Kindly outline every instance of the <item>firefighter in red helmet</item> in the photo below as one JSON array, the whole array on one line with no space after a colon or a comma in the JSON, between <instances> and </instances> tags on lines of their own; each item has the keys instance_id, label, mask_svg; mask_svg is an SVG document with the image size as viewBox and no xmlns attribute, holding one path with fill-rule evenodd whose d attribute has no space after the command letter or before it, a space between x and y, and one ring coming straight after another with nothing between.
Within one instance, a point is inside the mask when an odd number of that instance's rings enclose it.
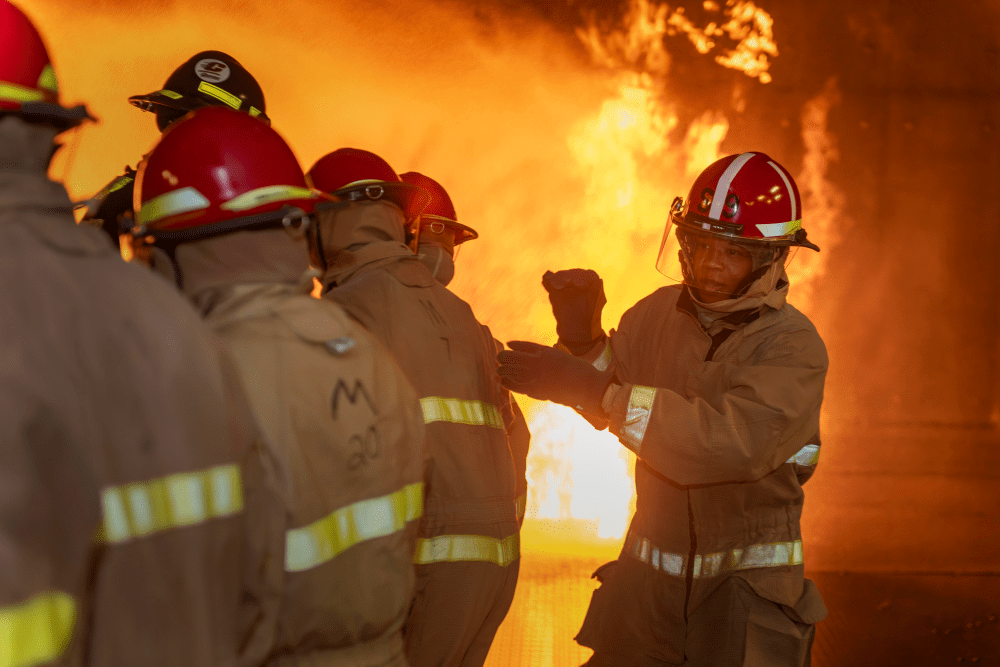
<instances>
[{"instance_id":1,"label":"firefighter in red helmet","mask_svg":"<svg viewBox=\"0 0 1000 667\"><path fill-rule=\"evenodd\" d=\"M282 555L284 534L282 498L269 451L263 446L231 365L184 298L147 271L123 263L98 230L75 225L66 189L46 177L57 134L87 118L85 109L60 104L57 80L42 39L27 17L7 0L0 0L0 285L0 456L3 480L0 491L0 665L157 665L260 664L255 648L268 639L273 621L266 602L279 591L269 586L269 563Z\"/></svg>"},{"instance_id":2,"label":"firefighter in red helmet","mask_svg":"<svg viewBox=\"0 0 1000 667\"><path fill-rule=\"evenodd\" d=\"M800 518L803 506L802 486L815 470L819 453L819 416L828 361L824 344L810 320L785 301L790 287L785 266L792 248L816 248L802 228L802 205L793 178L781 165L762 153L750 152L723 158L706 168L693 184L688 199L674 201L656 267L671 276L671 230L675 231L682 284L661 288L630 308L608 338L599 325L604 293L596 273L578 270L546 274L543 280L553 306L562 350L516 341L500 357L500 376L510 389L577 408L593 422L608 427L636 456L636 511L619 558L594 572L600 583L576 641L596 651L587 665L789 666L808 665L815 625L827 612L815 585L804 577Z\"/></svg>"},{"instance_id":3,"label":"firefighter in red helmet","mask_svg":"<svg viewBox=\"0 0 1000 667\"><path fill-rule=\"evenodd\" d=\"M263 91L254 77L234 57L219 51L203 51L193 56L170 75L160 90L130 97L128 101L137 108L154 114L157 127L161 133L172 123L191 111L208 106L223 106L243 112L269 123ZM126 234L136 218L132 209L135 171L126 165L124 174L114 179L86 202L87 209L82 222L103 228L115 247L119 247L119 238L130 244L136 237ZM131 245L142 254L143 245Z\"/></svg>"},{"instance_id":4,"label":"firefighter in red helmet","mask_svg":"<svg viewBox=\"0 0 1000 667\"><path fill-rule=\"evenodd\" d=\"M449 195L440 183L418 172L407 172L400 175L402 181L422 188L431 194L430 202L411 223L411 238L410 245L437 281L447 287L455 273L455 261L461 244L478 238L478 233L470 227L458 222L456 211ZM522 412L508 392L508 398L501 407L507 429L508 441L515 467L516 481L516 498L515 503L519 523L523 523L527 497L526 461L530 445L530 434ZM493 339L498 352L504 349L502 342Z\"/></svg>"},{"instance_id":5,"label":"firefighter in red helmet","mask_svg":"<svg viewBox=\"0 0 1000 667\"><path fill-rule=\"evenodd\" d=\"M309 172L312 185L336 201L319 210L311 241L314 265L322 269L323 297L342 305L357 321L380 338L397 359L420 395L426 429L426 504L416 551L417 589L404 631L407 659L412 667L482 666L494 636L512 601L519 565L519 529L517 517L515 471L507 439L509 398L494 374L496 349L490 330L478 322L469 305L438 283L406 244L406 229L432 199L426 190L403 182L383 159L367 151L341 149L321 158Z\"/></svg>"},{"instance_id":6,"label":"firefighter in red helmet","mask_svg":"<svg viewBox=\"0 0 1000 667\"><path fill-rule=\"evenodd\" d=\"M287 465L292 508L284 558L284 589L276 635L267 664L366 665L406 666L401 631L413 592L412 557L423 499L423 421L417 396L388 352L335 304L309 297L313 279L305 233L315 201L294 154L280 136L259 119L228 109L215 107L198 110L171 126L139 169L136 182L137 234L152 236L159 266L172 265L175 279L234 358L259 423Z\"/></svg>"}]
</instances>

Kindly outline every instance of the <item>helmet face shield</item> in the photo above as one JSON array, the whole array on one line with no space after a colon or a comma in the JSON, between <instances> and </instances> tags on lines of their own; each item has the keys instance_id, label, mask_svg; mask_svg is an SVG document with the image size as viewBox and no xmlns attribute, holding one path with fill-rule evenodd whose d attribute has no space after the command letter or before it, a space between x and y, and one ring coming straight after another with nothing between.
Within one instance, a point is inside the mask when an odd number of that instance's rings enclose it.
<instances>
[{"instance_id":1,"label":"helmet face shield","mask_svg":"<svg viewBox=\"0 0 1000 667\"><path fill-rule=\"evenodd\" d=\"M792 254L788 246L751 241L739 237L692 228L687 225L676 223L673 219L667 223L656 264L657 270L672 280L687 285L695 298L705 303L711 303L743 297L764 297L773 287L773 281L760 279L776 271L780 277Z\"/></svg>"}]
</instances>

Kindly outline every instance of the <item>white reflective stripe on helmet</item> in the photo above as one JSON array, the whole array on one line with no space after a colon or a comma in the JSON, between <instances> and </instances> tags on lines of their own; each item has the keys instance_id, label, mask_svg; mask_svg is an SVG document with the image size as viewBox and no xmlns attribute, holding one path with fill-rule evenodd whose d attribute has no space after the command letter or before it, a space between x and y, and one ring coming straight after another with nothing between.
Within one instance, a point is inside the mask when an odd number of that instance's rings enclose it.
<instances>
[{"instance_id":1,"label":"white reflective stripe on helmet","mask_svg":"<svg viewBox=\"0 0 1000 667\"><path fill-rule=\"evenodd\" d=\"M802 544L802 540L751 545L745 548L707 554L695 554L692 578L709 578L736 571L761 568L800 565L804 562ZM661 550L645 538L637 536L631 538L627 550L630 555L656 569L672 576L682 577L687 575L686 556Z\"/></svg>"},{"instance_id":2,"label":"white reflective stripe on helmet","mask_svg":"<svg viewBox=\"0 0 1000 667\"><path fill-rule=\"evenodd\" d=\"M0 608L0 667L29 667L57 662L72 636L76 617L76 603L70 595L60 591L47 591L36 595L22 603Z\"/></svg>"},{"instance_id":3,"label":"white reflective stripe on helmet","mask_svg":"<svg viewBox=\"0 0 1000 667\"><path fill-rule=\"evenodd\" d=\"M714 192L711 208L708 217L717 220L721 220L721 214L732 182L737 174L750 159L757 155L757 153L749 152L740 155L729 165L723 173Z\"/></svg>"},{"instance_id":4,"label":"white reflective stripe on helmet","mask_svg":"<svg viewBox=\"0 0 1000 667\"><path fill-rule=\"evenodd\" d=\"M205 196L192 186L187 186L163 194L144 202L138 214L138 224L145 225L166 217L209 208L212 204Z\"/></svg>"},{"instance_id":5,"label":"white reflective stripe on helmet","mask_svg":"<svg viewBox=\"0 0 1000 667\"><path fill-rule=\"evenodd\" d=\"M499 410L494 406L482 401L440 397L426 397L420 399L425 423L430 423L440 421L472 425L480 425L504 429L504 424Z\"/></svg>"},{"instance_id":6,"label":"white reflective stripe on helmet","mask_svg":"<svg viewBox=\"0 0 1000 667\"><path fill-rule=\"evenodd\" d=\"M808 466L817 465L820 452L820 445L812 444L808 444L787 460L786 463L796 463L802 466Z\"/></svg>"},{"instance_id":7,"label":"white reflective stripe on helmet","mask_svg":"<svg viewBox=\"0 0 1000 667\"><path fill-rule=\"evenodd\" d=\"M795 193L788 176L774 161L768 161L768 164L777 171L782 180L785 184L789 199L791 208L791 221L797 221L797 205ZM799 220L799 226L801 226L801 222Z\"/></svg>"},{"instance_id":8,"label":"white reflective stripe on helmet","mask_svg":"<svg viewBox=\"0 0 1000 667\"><path fill-rule=\"evenodd\" d=\"M428 564L440 562L460 562L464 561L487 562L505 567L519 558L519 533L501 539L477 535L445 535L418 539L414 560L415 564Z\"/></svg>"},{"instance_id":9,"label":"white reflective stripe on helmet","mask_svg":"<svg viewBox=\"0 0 1000 667\"><path fill-rule=\"evenodd\" d=\"M297 572L313 568L329 561L349 548L364 541L387 536L403 529L407 523L423 515L423 482L418 482L385 496L362 500L337 510L307 526L286 531L286 572Z\"/></svg>"},{"instance_id":10,"label":"white reflective stripe on helmet","mask_svg":"<svg viewBox=\"0 0 1000 667\"><path fill-rule=\"evenodd\" d=\"M199 471L176 474L157 479L107 488L102 491L102 502L104 521L100 537L108 543L119 543L167 530L201 523L211 519L239 513L243 508L242 482L239 465L231 464Z\"/></svg>"},{"instance_id":11,"label":"white reflective stripe on helmet","mask_svg":"<svg viewBox=\"0 0 1000 667\"><path fill-rule=\"evenodd\" d=\"M635 453L639 454L648 423L651 410L656 394L656 389L638 385L634 385L631 392L624 422L621 430L620 439L623 444Z\"/></svg>"}]
</instances>

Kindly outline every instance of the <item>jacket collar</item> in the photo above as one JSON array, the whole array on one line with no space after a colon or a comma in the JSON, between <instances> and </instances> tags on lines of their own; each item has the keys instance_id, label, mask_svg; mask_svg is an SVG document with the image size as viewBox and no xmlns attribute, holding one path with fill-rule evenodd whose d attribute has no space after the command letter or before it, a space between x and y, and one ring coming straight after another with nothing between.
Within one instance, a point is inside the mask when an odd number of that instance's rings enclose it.
<instances>
[{"instance_id":1,"label":"jacket collar","mask_svg":"<svg viewBox=\"0 0 1000 667\"><path fill-rule=\"evenodd\" d=\"M412 251L404 244L397 241L381 241L366 244L354 250L341 250L329 258L327 269L321 279L325 290L331 289L336 286L344 283L357 274L398 262L402 258L416 258Z\"/></svg>"}]
</instances>

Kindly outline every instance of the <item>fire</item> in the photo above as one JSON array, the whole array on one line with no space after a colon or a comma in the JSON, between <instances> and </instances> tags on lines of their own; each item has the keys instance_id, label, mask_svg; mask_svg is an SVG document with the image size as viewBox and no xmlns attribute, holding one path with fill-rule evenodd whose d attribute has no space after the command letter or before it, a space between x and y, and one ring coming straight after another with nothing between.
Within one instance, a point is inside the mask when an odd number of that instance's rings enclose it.
<instances>
[{"instance_id":1,"label":"fire","mask_svg":"<svg viewBox=\"0 0 1000 667\"><path fill-rule=\"evenodd\" d=\"M606 330L615 326L627 307L668 281L653 268L669 205L704 167L719 157L730 125L721 112L709 112L683 127L666 85L671 63L666 37L681 34L717 62L766 83L771 58L777 55L770 15L748 0L706 1L697 10L720 16L699 29L681 8L644 0L633 0L619 30L603 31L592 25L569 36L544 25L485 23L480 15L451 5L394 0L387 15L401 19L372 24L372 11L346 1L304 2L280 16L281 31L268 26L280 17L269 3L241 2L241 13L216 7L209 22L200 4L180 1L125 20L70 3L19 0L47 37L67 101L85 100L104 123L83 131L67 181L73 199L84 199L141 157L158 137L151 117L128 106L126 96L158 89L172 69L199 50L220 49L237 57L262 82L275 128L289 141L306 168L327 151L343 146L363 147L383 155L399 171L418 170L446 185L462 220L479 230L480 238L462 250L453 287L501 340L555 341L554 322L540 280L544 270L590 267L602 275L608 300L603 319ZM577 544L621 539L634 506L633 458L611 434L596 431L572 410L521 398L533 437L529 463L529 521L568 522ZM832 84L802 111L807 156L801 181L810 234L825 249L835 241L829 222L839 214L837 194L824 179L835 150L826 133L826 115L837 94ZM792 266L795 281L814 281L822 272L822 261L803 252ZM593 62L580 63L579 44L583 43Z\"/></svg>"}]
</instances>

